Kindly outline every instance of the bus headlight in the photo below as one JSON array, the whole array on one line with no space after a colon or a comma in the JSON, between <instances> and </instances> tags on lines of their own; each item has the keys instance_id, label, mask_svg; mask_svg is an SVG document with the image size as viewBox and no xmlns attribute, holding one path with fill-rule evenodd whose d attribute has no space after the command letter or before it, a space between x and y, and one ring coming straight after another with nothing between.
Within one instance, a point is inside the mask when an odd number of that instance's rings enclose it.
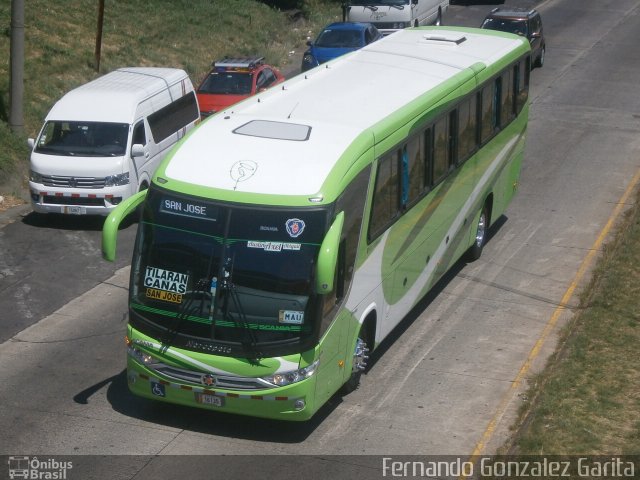
<instances>
[{"instance_id":1,"label":"bus headlight","mask_svg":"<svg viewBox=\"0 0 640 480\"><path fill-rule=\"evenodd\" d=\"M297 370L287 372L279 373L267 377L263 377L264 380L277 386L284 386L304 380L314 375L319 364L319 360L318 360L308 366Z\"/></svg>"},{"instance_id":2,"label":"bus headlight","mask_svg":"<svg viewBox=\"0 0 640 480\"><path fill-rule=\"evenodd\" d=\"M133 346L129 345L127 349L128 355L132 357L138 361L138 362L146 365L150 364L154 362L154 357L139 349Z\"/></svg>"},{"instance_id":3,"label":"bus headlight","mask_svg":"<svg viewBox=\"0 0 640 480\"><path fill-rule=\"evenodd\" d=\"M129 184L129 172L124 173L116 175L107 176L105 179L105 187L116 186L120 186Z\"/></svg>"}]
</instances>

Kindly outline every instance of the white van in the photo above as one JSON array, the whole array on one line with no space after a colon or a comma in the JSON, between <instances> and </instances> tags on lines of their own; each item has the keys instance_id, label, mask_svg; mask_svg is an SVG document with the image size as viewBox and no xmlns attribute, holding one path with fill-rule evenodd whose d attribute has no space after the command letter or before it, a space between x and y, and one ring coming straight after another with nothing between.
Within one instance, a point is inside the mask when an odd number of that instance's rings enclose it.
<instances>
[{"instance_id":1,"label":"white van","mask_svg":"<svg viewBox=\"0 0 640 480\"><path fill-rule=\"evenodd\" d=\"M450 0L351 0L345 7L345 20L352 22L363 22L372 23L384 36L404 28L425 25L441 25L444 13L448 10Z\"/></svg>"},{"instance_id":2,"label":"white van","mask_svg":"<svg viewBox=\"0 0 640 480\"><path fill-rule=\"evenodd\" d=\"M118 69L69 92L56 103L47 116L37 140L29 139L29 144L32 149L30 160L30 191L33 210L40 213L106 215L124 199L148 186L153 173L170 148L199 120L199 110L193 86L186 72L181 69L143 67Z\"/></svg>"}]
</instances>

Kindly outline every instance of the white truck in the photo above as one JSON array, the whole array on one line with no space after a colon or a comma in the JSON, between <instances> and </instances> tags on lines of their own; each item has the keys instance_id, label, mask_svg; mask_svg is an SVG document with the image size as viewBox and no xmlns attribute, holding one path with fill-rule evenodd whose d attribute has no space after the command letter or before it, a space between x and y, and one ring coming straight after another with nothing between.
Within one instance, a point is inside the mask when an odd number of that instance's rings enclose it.
<instances>
[{"instance_id":1,"label":"white truck","mask_svg":"<svg viewBox=\"0 0 640 480\"><path fill-rule=\"evenodd\" d=\"M440 25L449 5L449 0L353 0L344 5L345 13L345 20L352 22L361 22L372 23L384 36L400 29L425 25Z\"/></svg>"},{"instance_id":2,"label":"white truck","mask_svg":"<svg viewBox=\"0 0 640 480\"><path fill-rule=\"evenodd\" d=\"M200 113L192 82L185 71L173 68L133 67L118 69L77 88L64 95L51 109L37 138L27 140L31 149L29 183L32 207L35 212L86 215L108 215L120 202L149 185L151 176L170 148L199 121Z\"/></svg>"}]
</instances>

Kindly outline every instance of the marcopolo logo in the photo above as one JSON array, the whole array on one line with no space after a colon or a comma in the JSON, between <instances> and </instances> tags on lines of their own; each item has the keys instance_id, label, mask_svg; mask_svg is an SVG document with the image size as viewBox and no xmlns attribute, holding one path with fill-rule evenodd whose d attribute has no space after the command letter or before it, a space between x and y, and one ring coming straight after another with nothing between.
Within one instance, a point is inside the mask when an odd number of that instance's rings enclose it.
<instances>
[{"instance_id":1,"label":"marcopolo logo","mask_svg":"<svg viewBox=\"0 0 640 480\"><path fill-rule=\"evenodd\" d=\"M22 479L63 480L67 479L67 471L72 469L72 462L68 461L61 461L49 458L42 460L37 457L19 456L10 456L8 460L9 474L9 479Z\"/></svg>"}]
</instances>

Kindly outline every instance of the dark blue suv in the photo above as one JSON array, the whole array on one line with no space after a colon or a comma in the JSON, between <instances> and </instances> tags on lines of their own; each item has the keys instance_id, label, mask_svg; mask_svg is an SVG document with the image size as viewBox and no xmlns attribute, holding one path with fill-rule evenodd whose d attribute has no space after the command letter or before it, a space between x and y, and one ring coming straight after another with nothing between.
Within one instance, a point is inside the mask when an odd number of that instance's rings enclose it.
<instances>
[{"instance_id":1,"label":"dark blue suv","mask_svg":"<svg viewBox=\"0 0 640 480\"><path fill-rule=\"evenodd\" d=\"M318 36L314 42L308 41L307 44L309 48L304 54L301 67L302 72L308 70L320 64L365 46L383 37L374 25L369 23L347 22L336 22L325 27Z\"/></svg>"}]
</instances>

